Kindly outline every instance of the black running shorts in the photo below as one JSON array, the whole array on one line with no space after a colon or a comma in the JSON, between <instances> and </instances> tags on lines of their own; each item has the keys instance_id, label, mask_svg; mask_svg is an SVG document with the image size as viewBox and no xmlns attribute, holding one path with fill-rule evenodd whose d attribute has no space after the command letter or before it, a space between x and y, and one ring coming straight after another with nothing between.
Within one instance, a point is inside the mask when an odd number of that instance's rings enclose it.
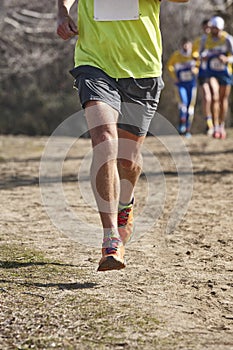
<instances>
[{"instance_id":1,"label":"black running shorts","mask_svg":"<svg viewBox=\"0 0 233 350\"><path fill-rule=\"evenodd\" d=\"M133 79L135 78L127 78L115 79L107 75L105 72L98 68L86 65L77 67L70 72L75 79L74 87L78 89L80 99L83 109L88 101L101 101L106 103L119 112L118 127L139 136L143 136L147 134L149 126L157 108L162 88L165 86L161 77Z\"/></svg>"}]
</instances>

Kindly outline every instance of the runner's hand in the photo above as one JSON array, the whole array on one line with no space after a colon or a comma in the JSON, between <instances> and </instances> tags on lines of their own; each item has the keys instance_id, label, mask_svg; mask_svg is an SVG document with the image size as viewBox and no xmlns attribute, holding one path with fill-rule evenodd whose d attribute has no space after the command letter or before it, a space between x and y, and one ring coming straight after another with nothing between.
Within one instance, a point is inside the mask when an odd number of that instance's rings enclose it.
<instances>
[{"instance_id":1,"label":"runner's hand","mask_svg":"<svg viewBox=\"0 0 233 350\"><path fill-rule=\"evenodd\" d=\"M78 34L78 31L76 26L74 22L70 16L68 15L62 15L58 17L57 32L58 35L64 40L65 40L69 39Z\"/></svg>"},{"instance_id":2,"label":"runner's hand","mask_svg":"<svg viewBox=\"0 0 233 350\"><path fill-rule=\"evenodd\" d=\"M198 75L199 69L196 67L192 67L192 69L191 70L193 75L196 76Z\"/></svg>"},{"instance_id":3,"label":"runner's hand","mask_svg":"<svg viewBox=\"0 0 233 350\"><path fill-rule=\"evenodd\" d=\"M219 59L223 64L227 64L228 62L228 57L224 55L221 54L218 58L219 58Z\"/></svg>"}]
</instances>

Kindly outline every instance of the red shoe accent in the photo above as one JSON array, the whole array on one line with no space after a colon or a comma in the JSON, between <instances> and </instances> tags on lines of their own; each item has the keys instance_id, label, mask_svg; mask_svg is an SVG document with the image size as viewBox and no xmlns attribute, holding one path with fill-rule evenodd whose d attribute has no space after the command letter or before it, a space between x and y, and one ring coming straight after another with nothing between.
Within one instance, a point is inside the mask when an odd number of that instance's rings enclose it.
<instances>
[{"instance_id":1,"label":"red shoe accent","mask_svg":"<svg viewBox=\"0 0 233 350\"><path fill-rule=\"evenodd\" d=\"M227 137L225 129L222 129L221 132L221 139L226 139L226 135Z\"/></svg>"},{"instance_id":2,"label":"red shoe accent","mask_svg":"<svg viewBox=\"0 0 233 350\"><path fill-rule=\"evenodd\" d=\"M221 136L220 132L216 131L215 131L213 135L214 138L219 139L221 138Z\"/></svg>"},{"instance_id":3,"label":"red shoe accent","mask_svg":"<svg viewBox=\"0 0 233 350\"><path fill-rule=\"evenodd\" d=\"M133 232L134 225L133 208L133 204L129 206L120 210L118 213L118 231L120 235L122 241L124 245L131 239Z\"/></svg>"}]
</instances>

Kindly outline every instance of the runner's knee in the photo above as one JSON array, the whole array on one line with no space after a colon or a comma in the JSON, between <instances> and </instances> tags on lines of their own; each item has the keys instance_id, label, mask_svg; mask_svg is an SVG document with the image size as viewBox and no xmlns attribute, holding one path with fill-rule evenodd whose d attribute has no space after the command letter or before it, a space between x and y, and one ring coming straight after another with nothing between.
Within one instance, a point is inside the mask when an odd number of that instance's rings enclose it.
<instances>
[{"instance_id":1,"label":"runner's knee","mask_svg":"<svg viewBox=\"0 0 233 350\"><path fill-rule=\"evenodd\" d=\"M185 104L181 103L180 105L179 103L179 110L183 113L187 113L187 106Z\"/></svg>"},{"instance_id":2,"label":"runner's knee","mask_svg":"<svg viewBox=\"0 0 233 350\"><path fill-rule=\"evenodd\" d=\"M116 129L113 125L103 125L105 126L100 126L92 130L90 130L91 137L93 146L95 146L99 144L105 142L112 141L117 138Z\"/></svg>"},{"instance_id":3,"label":"runner's knee","mask_svg":"<svg viewBox=\"0 0 233 350\"><path fill-rule=\"evenodd\" d=\"M140 168L140 166L134 161L133 160L120 158L119 160L118 158L118 162L122 168L123 168L130 171Z\"/></svg>"},{"instance_id":4,"label":"runner's knee","mask_svg":"<svg viewBox=\"0 0 233 350\"><path fill-rule=\"evenodd\" d=\"M190 116L194 115L194 106L189 106L188 111L188 112Z\"/></svg>"}]
</instances>

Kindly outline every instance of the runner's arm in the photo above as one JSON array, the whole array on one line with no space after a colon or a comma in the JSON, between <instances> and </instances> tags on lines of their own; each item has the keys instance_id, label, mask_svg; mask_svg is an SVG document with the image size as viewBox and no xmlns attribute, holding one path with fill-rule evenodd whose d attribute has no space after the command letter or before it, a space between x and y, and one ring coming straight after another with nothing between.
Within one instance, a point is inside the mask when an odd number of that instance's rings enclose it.
<instances>
[{"instance_id":1,"label":"runner's arm","mask_svg":"<svg viewBox=\"0 0 233 350\"><path fill-rule=\"evenodd\" d=\"M169 0L167 1L179 3L185 3L190 1L188 0Z\"/></svg>"},{"instance_id":2,"label":"runner's arm","mask_svg":"<svg viewBox=\"0 0 233 350\"><path fill-rule=\"evenodd\" d=\"M221 54L219 57L220 61L224 63L225 64L230 64L228 63L232 64L233 62L233 37L230 35L228 35L226 40L227 48L227 55L225 55Z\"/></svg>"},{"instance_id":3,"label":"runner's arm","mask_svg":"<svg viewBox=\"0 0 233 350\"><path fill-rule=\"evenodd\" d=\"M190 1L188 0L167 0L167 1L179 3L185 3ZM162 0L158 0L161 2L162 2Z\"/></svg>"},{"instance_id":4,"label":"runner's arm","mask_svg":"<svg viewBox=\"0 0 233 350\"><path fill-rule=\"evenodd\" d=\"M72 6L75 2L77 0L58 0L57 3L58 7L57 26L57 33L62 39L66 40L78 34L77 26L76 25L72 19L69 14L69 12Z\"/></svg>"},{"instance_id":5,"label":"runner's arm","mask_svg":"<svg viewBox=\"0 0 233 350\"><path fill-rule=\"evenodd\" d=\"M231 63L232 65L233 61L233 36L231 35L229 35L228 38L228 63Z\"/></svg>"},{"instance_id":6,"label":"runner's arm","mask_svg":"<svg viewBox=\"0 0 233 350\"><path fill-rule=\"evenodd\" d=\"M175 60L176 52L174 52L170 57L167 62L166 67L170 76L175 84L176 83L178 82L178 81L175 69L175 65L176 59Z\"/></svg>"}]
</instances>

